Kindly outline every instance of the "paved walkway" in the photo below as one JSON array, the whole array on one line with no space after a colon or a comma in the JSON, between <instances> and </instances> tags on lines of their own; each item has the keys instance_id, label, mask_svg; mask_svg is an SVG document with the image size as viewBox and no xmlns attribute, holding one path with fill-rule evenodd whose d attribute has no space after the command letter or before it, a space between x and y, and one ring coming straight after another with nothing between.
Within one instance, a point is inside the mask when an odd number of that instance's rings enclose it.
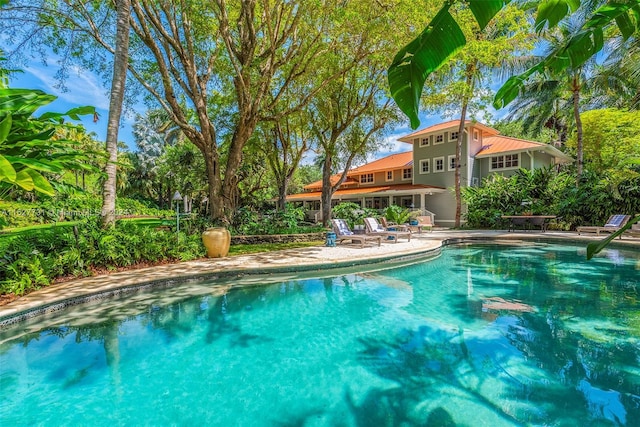
<instances>
[{"instance_id":1,"label":"paved walkway","mask_svg":"<svg viewBox=\"0 0 640 427\"><path fill-rule=\"evenodd\" d=\"M444 242L458 239L501 240L559 240L565 242L586 242L601 239L603 236L587 235L579 236L575 233L549 231L545 233L532 232L478 231L460 231L437 230L420 234L414 233L410 242L402 239L397 243L385 242L379 247L373 243L362 248L358 245L342 244L332 248L320 246L214 259L204 259L127 271L75 280L50 286L33 292L10 303L0 307L0 326L47 310L52 311L60 308L69 302L93 296L116 293L124 288L131 288L151 284L165 284L193 278L210 278L225 275L232 277L245 274L263 274L308 271L321 271L333 268L375 263L400 258L437 254ZM640 248L640 238L625 238L621 240L616 240L616 244Z\"/></svg>"}]
</instances>

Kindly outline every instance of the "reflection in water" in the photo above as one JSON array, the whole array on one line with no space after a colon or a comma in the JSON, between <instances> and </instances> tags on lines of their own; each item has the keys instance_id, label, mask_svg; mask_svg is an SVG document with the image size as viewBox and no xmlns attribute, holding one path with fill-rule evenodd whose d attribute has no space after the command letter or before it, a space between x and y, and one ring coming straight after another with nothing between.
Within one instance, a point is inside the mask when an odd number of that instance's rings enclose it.
<instances>
[{"instance_id":1,"label":"reflection in water","mask_svg":"<svg viewBox=\"0 0 640 427\"><path fill-rule=\"evenodd\" d=\"M52 319L53 325L11 341L9 330L0 335L0 419L10 424L85 425L136 424L325 426L640 425L640 280L635 260L622 250L587 263L576 247L523 246L504 251L487 245L445 250L439 260L377 273L304 280L233 289L201 286L196 297L177 298L181 289L170 289L171 301L164 301L160 291L117 305L119 310L92 314L98 321L90 324L75 312L65 321Z\"/></svg>"}]
</instances>

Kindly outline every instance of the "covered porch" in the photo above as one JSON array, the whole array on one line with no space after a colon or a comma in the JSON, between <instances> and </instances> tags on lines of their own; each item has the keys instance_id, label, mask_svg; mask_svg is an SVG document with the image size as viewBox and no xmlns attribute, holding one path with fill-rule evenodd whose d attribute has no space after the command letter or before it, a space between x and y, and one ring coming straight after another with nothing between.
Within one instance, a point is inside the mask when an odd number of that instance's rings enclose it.
<instances>
[{"instance_id":1,"label":"covered porch","mask_svg":"<svg viewBox=\"0 0 640 427\"><path fill-rule=\"evenodd\" d=\"M428 209L428 198L432 195L446 192L445 188L416 184L400 184L402 185L377 186L343 189L335 191L331 201L332 207L344 202L351 202L363 207L379 210L381 212L389 206L394 205L420 211L422 215L433 215ZM300 193L287 196L287 202L300 203L307 211L307 217L310 221L321 222L321 191L312 191L314 192Z\"/></svg>"}]
</instances>

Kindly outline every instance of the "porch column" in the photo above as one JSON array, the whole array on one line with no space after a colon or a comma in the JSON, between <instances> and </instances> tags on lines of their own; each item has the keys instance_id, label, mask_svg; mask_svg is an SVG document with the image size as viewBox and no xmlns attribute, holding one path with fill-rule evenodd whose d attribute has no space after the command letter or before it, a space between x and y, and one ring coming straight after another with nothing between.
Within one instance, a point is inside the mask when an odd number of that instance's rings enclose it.
<instances>
[{"instance_id":1,"label":"porch column","mask_svg":"<svg viewBox=\"0 0 640 427\"><path fill-rule=\"evenodd\" d=\"M425 213L426 209L426 195L425 193L421 193L420 196L420 207L422 211L423 215Z\"/></svg>"},{"instance_id":2,"label":"porch column","mask_svg":"<svg viewBox=\"0 0 640 427\"><path fill-rule=\"evenodd\" d=\"M391 206L393 205L393 196L391 195L389 196L388 205Z\"/></svg>"}]
</instances>

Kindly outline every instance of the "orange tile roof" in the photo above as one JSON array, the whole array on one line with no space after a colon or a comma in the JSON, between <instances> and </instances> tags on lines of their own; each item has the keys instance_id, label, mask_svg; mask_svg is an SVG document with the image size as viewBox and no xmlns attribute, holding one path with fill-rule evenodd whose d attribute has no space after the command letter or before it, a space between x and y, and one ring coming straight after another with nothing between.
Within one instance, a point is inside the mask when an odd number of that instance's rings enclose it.
<instances>
[{"instance_id":1,"label":"orange tile roof","mask_svg":"<svg viewBox=\"0 0 640 427\"><path fill-rule=\"evenodd\" d=\"M399 169L405 167L412 166L413 162L413 152L411 151L401 153L393 154L350 170L347 179L343 182L342 186L353 184L359 184L359 177L353 178L353 176L359 175L365 173L371 173L381 171ZM322 180L319 180L306 185L302 188L309 190L322 187ZM337 174L331 177L331 184L335 185L341 175Z\"/></svg>"},{"instance_id":2,"label":"orange tile roof","mask_svg":"<svg viewBox=\"0 0 640 427\"><path fill-rule=\"evenodd\" d=\"M450 120L452 121L445 122L428 127L414 132L397 139L400 141L409 143L413 143L413 139L419 136L435 132L442 131L449 129L456 129L459 125L460 120ZM478 122L474 122L470 120L465 120L465 127L472 125L475 127L482 129L484 134L493 135L499 134L499 131L488 126L482 124Z\"/></svg>"},{"instance_id":3,"label":"orange tile roof","mask_svg":"<svg viewBox=\"0 0 640 427\"><path fill-rule=\"evenodd\" d=\"M545 144L502 136L494 136L494 137L483 138L483 145L481 149L477 154L476 157L493 155L494 154L515 151L527 150L539 148Z\"/></svg>"},{"instance_id":4,"label":"orange tile roof","mask_svg":"<svg viewBox=\"0 0 640 427\"><path fill-rule=\"evenodd\" d=\"M345 189L338 189L333 195L334 199L343 196L364 194L383 193L395 191L396 192L414 192L418 190L436 190L437 193L445 190L444 188L435 186L416 184L397 184L399 185L376 186ZM310 192L287 195L287 200L289 201L320 198L322 192L318 191Z\"/></svg>"},{"instance_id":5,"label":"orange tile roof","mask_svg":"<svg viewBox=\"0 0 640 427\"><path fill-rule=\"evenodd\" d=\"M367 173L378 171L390 170L397 169L413 165L413 152L410 151L399 153L390 155L353 169L349 171L349 175Z\"/></svg>"},{"instance_id":6,"label":"orange tile roof","mask_svg":"<svg viewBox=\"0 0 640 427\"><path fill-rule=\"evenodd\" d=\"M572 161L572 158L551 145L538 142L530 141L504 136L491 136L483 139L483 146L480 151L476 154L475 158L483 158L498 154L507 153L511 153L532 150L542 150L562 161L567 162Z\"/></svg>"},{"instance_id":7,"label":"orange tile roof","mask_svg":"<svg viewBox=\"0 0 640 427\"><path fill-rule=\"evenodd\" d=\"M309 190L316 188L322 188L322 180L319 180L306 185L302 188ZM347 177L341 185L342 186L350 185L359 184L359 179L356 179ZM331 185L335 185L338 181L338 180L342 174L337 174L330 177L330 181Z\"/></svg>"}]
</instances>

